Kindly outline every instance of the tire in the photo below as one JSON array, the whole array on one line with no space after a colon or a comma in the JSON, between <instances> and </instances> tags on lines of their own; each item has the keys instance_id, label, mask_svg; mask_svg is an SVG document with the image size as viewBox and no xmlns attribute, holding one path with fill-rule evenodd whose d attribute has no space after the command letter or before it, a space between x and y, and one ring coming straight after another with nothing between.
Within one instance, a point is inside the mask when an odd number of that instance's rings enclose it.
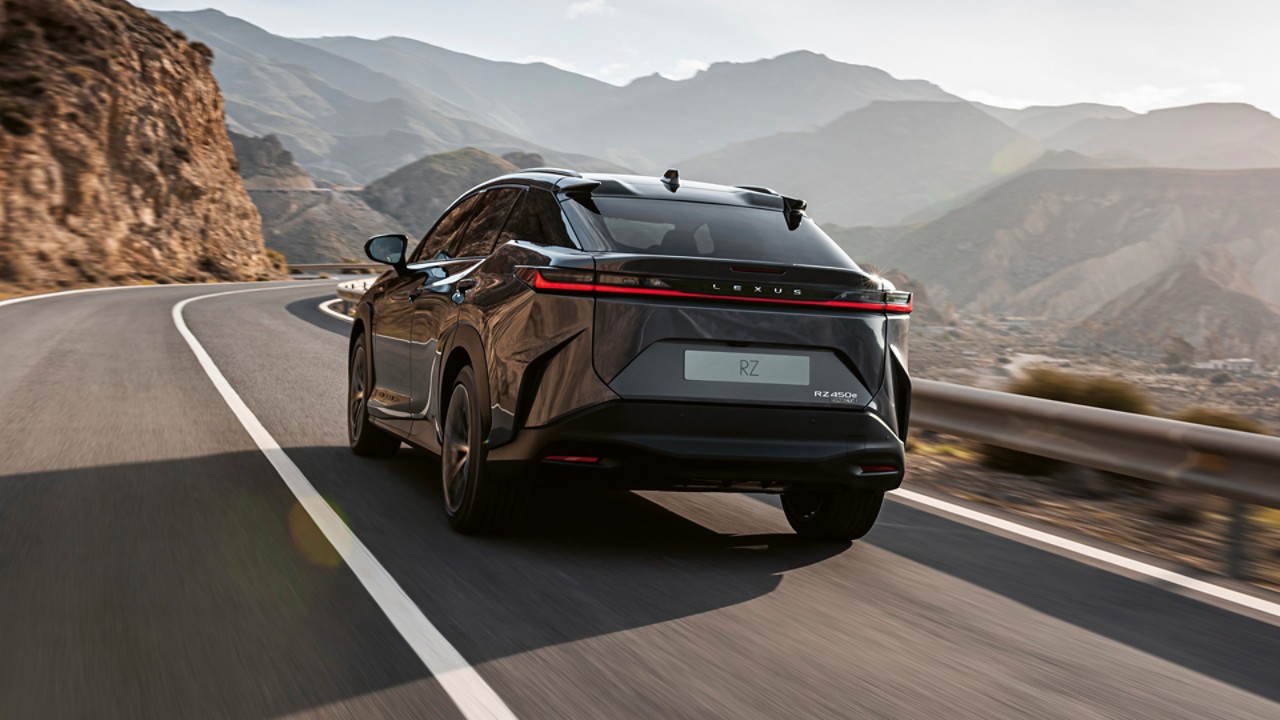
<instances>
[{"instance_id":1,"label":"tire","mask_svg":"<svg viewBox=\"0 0 1280 720\"><path fill-rule=\"evenodd\" d=\"M389 457L395 454L401 444L401 439L384 430L373 425L368 416L368 392L372 385L365 336L362 334L356 338L352 351L349 366L348 407L347 419L350 448L357 455L367 457Z\"/></svg>"},{"instance_id":2,"label":"tire","mask_svg":"<svg viewBox=\"0 0 1280 720\"><path fill-rule=\"evenodd\" d=\"M447 395L448 403L444 410L443 437L441 447L441 463L443 504L451 526L457 531L467 534L487 534L504 532L513 528L522 518L528 503L529 487L521 478L498 478L488 471L482 419L485 406L479 395L473 369L468 366L460 371Z\"/></svg>"},{"instance_id":3,"label":"tire","mask_svg":"<svg viewBox=\"0 0 1280 720\"><path fill-rule=\"evenodd\" d=\"M882 504L884 493L877 491L840 491L836 492L791 492L781 494L782 505L788 521L797 534L802 537L819 540L852 541L865 536L875 523Z\"/></svg>"}]
</instances>

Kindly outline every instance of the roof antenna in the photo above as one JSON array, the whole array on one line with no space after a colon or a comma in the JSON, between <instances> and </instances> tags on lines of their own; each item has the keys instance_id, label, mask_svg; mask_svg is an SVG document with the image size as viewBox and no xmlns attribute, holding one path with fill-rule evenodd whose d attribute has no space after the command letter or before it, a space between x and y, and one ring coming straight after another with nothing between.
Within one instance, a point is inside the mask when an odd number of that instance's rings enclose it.
<instances>
[{"instance_id":1,"label":"roof antenna","mask_svg":"<svg viewBox=\"0 0 1280 720\"><path fill-rule=\"evenodd\" d=\"M678 188L680 184L679 173L678 169L669 169L662 175L662 181L671 192L675 192Z\"/></svg>"}]
</instances>

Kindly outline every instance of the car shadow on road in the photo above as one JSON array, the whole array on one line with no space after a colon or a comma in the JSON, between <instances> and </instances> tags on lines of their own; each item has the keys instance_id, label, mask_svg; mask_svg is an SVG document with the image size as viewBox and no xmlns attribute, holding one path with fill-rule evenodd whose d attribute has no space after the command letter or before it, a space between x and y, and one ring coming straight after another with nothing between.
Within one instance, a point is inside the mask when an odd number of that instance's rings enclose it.
<instances>
[{"instance_id":1,"label":"car shadow on road","mask_svg":"<svg viewBox=\"0 0 1280 720\"><path fill-rule=\"evenodd\" d=\"M403 496L402 508L412 508L413 519L385 541L412 547L403 558L383 559L415 598L430 605L429 617L438 618L477 661L592 636L661 622L747 601L773 591L783 573L868 547L879 548L1000 595L1088 631L1273 700L1280 700L1280 627L896 502L887 503L881 521L862 544L807 543L788 533L737 535L717 533L637 494L612 492L558 493L543 497L535 510L536 523L512 537L474 538L452 534L443 517L435 458L426 452L403 450L397 458L379 463L382 478ZM469 627L468 617L486 617L486 628ZM777 498L756 496L775 507Z\"/></svg>"},{"instance_id":2,"label":"car shadow on road","mask_svg":"<svg viewBox=\"0 0 1280 720\"><path fill-rule=\"evenodd\" d=\"M474 662L680 618L748 601L774 591L786 571L821 562L850 548L850 543L805 543L790 533L761 532L743 535L718 533L639 495L612 491L588 492L549 491L538 496L522 531L508 536L468 537L451 531L441 508L438 462L430 453L405 448L394 459L377 461L354 458L347 449L289 449L290 456L349 520L354 530L440 628ZM344 474L365 479L343 481Z\"/></svg>"},{"instance_id":3,"label":"car shadow on road","mask_svg":"<svg viewBox=\"0 0 1280 720\"><path fill-rule=\"evenodd\" d=\"M330 292L326 293L322 292L312 297L294 301L285 305L285 310L295 317L318 328L330 331L343 337L349 337L351 330L351 323L339 319L323 313L318 306L323 302L336 299L336 295Z\"/></svg>"}]
</instances>

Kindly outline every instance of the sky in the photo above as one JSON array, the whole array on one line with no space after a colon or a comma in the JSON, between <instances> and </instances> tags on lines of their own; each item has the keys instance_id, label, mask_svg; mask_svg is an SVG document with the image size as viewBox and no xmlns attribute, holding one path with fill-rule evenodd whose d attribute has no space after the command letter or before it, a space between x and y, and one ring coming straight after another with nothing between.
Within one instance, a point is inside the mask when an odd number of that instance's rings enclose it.
<instances>
[{"instance_id":1,"label":"sky","mask_svg":"<svg viewBox=\"0 0 1280 720\"><path fill-rule=\"evenodd\" d=\"M961 97L1007 107L1084 102L1119 104L1138 111L1203 102L1246 102L1280 115L1280 38L1280 0L786 0L361 0L142 0L147 9L190 10L212 7L288 37L351 35L374 39L396 34L489 59L524 62L541 61L616 84L656 72L674 79L687 78L714 61L746 62L803 48L841 61L878 67L898 77L926 79Z\"/></svg>"}]
</instances>

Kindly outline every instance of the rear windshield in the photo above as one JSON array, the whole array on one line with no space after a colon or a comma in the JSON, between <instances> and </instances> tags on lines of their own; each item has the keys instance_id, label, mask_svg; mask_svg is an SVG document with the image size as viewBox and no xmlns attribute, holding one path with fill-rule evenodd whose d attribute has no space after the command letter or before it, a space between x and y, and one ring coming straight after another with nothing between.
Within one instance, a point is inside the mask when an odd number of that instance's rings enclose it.
<instances>
[{"instance_id":1,"label":"rear windshield","mask_svg":"<svg viewBox=\"0 0 1280 720\"><path fill-rule=\"evenodd\" d=\"M816 224L806 217L793 229L789 227L786 215L780 211L737 206L625 197L576 197L563 203L587 249L616 252L716 258L848 268L857 266Z\"/></svg>"}]
</instances>

